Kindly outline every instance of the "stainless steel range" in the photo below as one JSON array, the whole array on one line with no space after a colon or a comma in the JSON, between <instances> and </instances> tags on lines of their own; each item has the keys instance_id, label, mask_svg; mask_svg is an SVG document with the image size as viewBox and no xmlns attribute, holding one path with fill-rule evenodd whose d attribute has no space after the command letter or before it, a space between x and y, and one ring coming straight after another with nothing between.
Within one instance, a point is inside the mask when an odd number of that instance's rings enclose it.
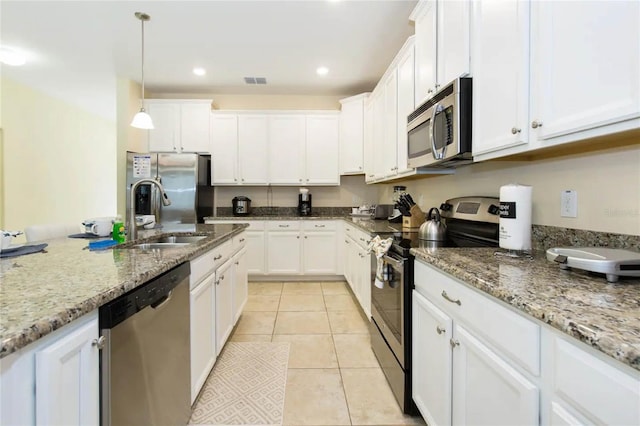
<instances>
[{"instance_id":1,"label":"stainless steel range","mask_svg":"<svg viewBox=\"0 0 640 426\"><path fill-rule=\"evenodd\" d=\"M448 200L440 206L441 216L447 224L447 236L445 240L436 244L432 241L421 241L418 237L418 232L392 232L379 234L381 238L394 237L393 244L383 259L383 281L382 288L375 286L375 280L377 259L372 253L371 292L372 308L371 335L371 345L380 365L403 412L409 414L416 414L417 410L411 396L411 364L420 360L411 360L411 316L411 292L414 287L414 258L410 253L411 248L423 247L433 251L441 247L498 247L499 199L486 197L462 197Z\"/></svg>"}]
</instances>

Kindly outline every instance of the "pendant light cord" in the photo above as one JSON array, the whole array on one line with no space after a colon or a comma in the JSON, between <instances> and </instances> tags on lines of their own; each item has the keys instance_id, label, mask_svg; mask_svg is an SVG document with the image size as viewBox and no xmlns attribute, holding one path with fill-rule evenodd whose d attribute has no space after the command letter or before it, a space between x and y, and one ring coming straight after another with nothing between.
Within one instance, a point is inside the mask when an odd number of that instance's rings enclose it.
<instances>
[{"instance_id":1,"label":"pendant light cord","mask_svg":"<svg viewBox=\"0 0 640 426\"><path fill-rule=\"evenodd\" d=\"M145 50L144 33L144 23L145 19L143 18L141 19L142 39L142 50L141 48L142 53L141 57L142 63L141 67L142 75L141 81L142 87L141 110L144 111L145 86L144 73L144 54Z\"/></svg>"}]
</instances>

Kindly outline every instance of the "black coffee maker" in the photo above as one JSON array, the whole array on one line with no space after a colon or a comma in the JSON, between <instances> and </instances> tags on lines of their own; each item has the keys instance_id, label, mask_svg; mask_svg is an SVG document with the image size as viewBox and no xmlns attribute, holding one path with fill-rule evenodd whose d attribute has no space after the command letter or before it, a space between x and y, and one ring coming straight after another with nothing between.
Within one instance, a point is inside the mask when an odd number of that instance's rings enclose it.
<instances>
[{"instance_id":1,"label":"black coffee maker","mask_svg":"<svg viewBox=\"0 0 640 426\"><path fill-rule=\"evenodd\" d=\"M312 198L307 188L301 188L298 198L298 212L300 216L311 216L312 212L311 200Z\"/></svg>"}]
</instances>

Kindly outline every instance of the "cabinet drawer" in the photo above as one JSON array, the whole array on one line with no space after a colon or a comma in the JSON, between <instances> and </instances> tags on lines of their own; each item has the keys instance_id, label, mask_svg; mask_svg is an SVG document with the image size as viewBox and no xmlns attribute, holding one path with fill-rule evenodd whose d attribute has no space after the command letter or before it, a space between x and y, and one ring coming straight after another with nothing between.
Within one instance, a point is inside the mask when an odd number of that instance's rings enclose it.
<instances>
[{"instance_id":1,"label":"cabinet drawer","mask_svg":"<svg viewBox=\"0 0 640 426\"><path fill-rule=\"evenodd\" d=\"M306 221L302 221L302 229L312 231L335 230L337 229L337 225L336 221L310 220Z\"/></svg>"},{"instance_id":2,"label":"cabinet drawer","mask_svg":"<svg viewBox=\"0 0 640 426\"><path fill-rule=\"evenodd\" d=\"M597 424L634 425L640 424L640 378L629 375L610 364L603 361L562 337L553 336L553 393Z\"/></svg>"},{"instance_id":3,"label":"cabinet drawer","mask_svg":"<svg viewBox=\"0 0 640 426\"><path fill-rule=\"evenodd\" d=\"M272 231L276 231L280 230L285 231L300 230L300 221L292 221L284 220L282 221L271 221L267 222L267 226L266 229Z\"/></svg>"},{"instance_id":4,"label":"cabinet drawer","mask_svg":"<svg viewBox=\"0 0 640 426\"><path fill-rule=\"evenodd\" d=\"M245 222L249 225L247 229L247 230L258 231L264 230L265 228L266 221L258 220L252 220Z\"/></svg>"},{"instance_id":5,"label":"cabinet drawer","mask_svg":"<svg viewBox=\"0 0 640 426\"><path fill-rule=\"evenodd\" d=\"M214 248L208 252L190 261L191 270L190 279L190 289L194 289L199 282L212 272L227 259L229 258L233 250L233 245L232 240L229 240Z\"/></svg>"},{"instance_id":6,"label":"cabinet drawer","mask_svg":"<svg viewBox=\"0 0 640 426\"><path fill-rule=\"evenodd\" d=\"M247 244L246 243L247 236L246 232L242 232L232 238L232 252L234 253L238 251L243 247Z\"/></svg>"},{"instance_id":7,"label":"cabinet drawer","mask_svg":"<svg viewBox=\"0 0 640 426\"><path fill-rule=\"evenodd\" d=\"M488 295L484 295L478 291L474 290L431 267L421 262L415 261L415 284L416 290L440 307L444 309L457 319L461 320L478 335L497 348L499 352L506 355L525 370L536 376L540 375L540 326L527 318L502 306Z\"/></svg>"}]
</instances>

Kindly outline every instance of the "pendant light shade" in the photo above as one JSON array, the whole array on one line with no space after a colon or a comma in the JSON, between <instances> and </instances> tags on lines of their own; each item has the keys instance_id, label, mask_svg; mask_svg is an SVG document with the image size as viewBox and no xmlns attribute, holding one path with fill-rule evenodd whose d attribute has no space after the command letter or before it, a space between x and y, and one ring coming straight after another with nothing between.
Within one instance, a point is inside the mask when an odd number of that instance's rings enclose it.
<instances>
[{"instance_id":1,"label":"pendant light shade","mask_svg":"<svg viewBox=\"0 0 640 426\"><path fill-rule=\"evenodd\" d=\"M150 20L150 15L140 12L136 12L135 17L141 21L142 45L142 53L141 58L142 62L141 71L142 76L141 81L141 104L140 111L136 113L131 123L132 127L143 129L154 129L153 121L148 113L147 114L144 108L144 92L145 88L144 81L144 22Z\"/></svg>"}]
</instances>

